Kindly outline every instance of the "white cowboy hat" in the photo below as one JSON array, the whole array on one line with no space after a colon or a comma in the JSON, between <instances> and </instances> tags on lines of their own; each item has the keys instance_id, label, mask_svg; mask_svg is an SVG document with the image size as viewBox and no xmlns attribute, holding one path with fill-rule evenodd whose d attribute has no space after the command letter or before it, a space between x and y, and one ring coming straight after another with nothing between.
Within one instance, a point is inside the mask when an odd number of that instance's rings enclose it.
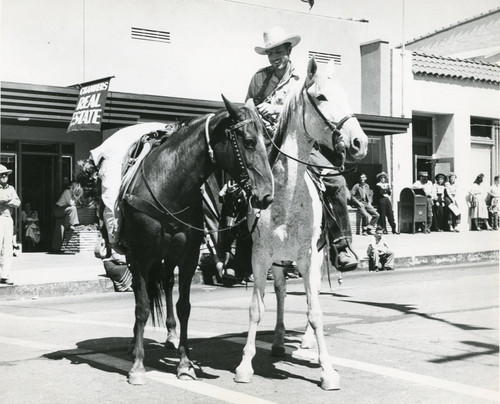
<instances>
[{"instance_id":1,"label":"white cowboy hat","mask_svg":"<svg viewBox=\"0 0 500 404\"><path fill-rule=\"evenodd\" d=\"M285 43L290 43L292 47L296 46L300 42L301 38L298 34L287 35L281 27L273 27L263 33L264 46L260 47L258 46L254 48L256 52L261 55L266 55L266 51L281 45Z\"/></svg>"},{"instance_id":2,"label":"white cowboy hat","mask_svg":"<svg viewBox=\"0 0 500 404\"><path fill-rule=\"evenodd\" d=\"M0 164L0 174L5 174L3 173L11 174L12 172L12 170L8 169L3 165Z\"/></svg>"}]
</instances>

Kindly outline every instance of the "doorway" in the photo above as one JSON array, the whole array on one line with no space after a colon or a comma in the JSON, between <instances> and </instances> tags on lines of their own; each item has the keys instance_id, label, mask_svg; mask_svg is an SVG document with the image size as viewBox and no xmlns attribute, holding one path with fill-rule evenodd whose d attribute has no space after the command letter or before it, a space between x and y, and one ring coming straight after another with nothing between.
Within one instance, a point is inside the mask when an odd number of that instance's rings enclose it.
<instances>
[{"instance_id":1,"label":"doorway","mask_svg":"<svg viewBox=\"0 0 500 404\"><path fill-rule=\"evenodd\" d=\"M34 210L38 213L40 232L41 233L40 242L37 251L48 251L51 242L53 222L53 215L52 208L57 198L55 186L58 182L56 179L57 156L47 155L23 154L21 162L21 170L22 176L21 180L22 188L22 205L29 202Z\"/></svg>"}]
</instances>

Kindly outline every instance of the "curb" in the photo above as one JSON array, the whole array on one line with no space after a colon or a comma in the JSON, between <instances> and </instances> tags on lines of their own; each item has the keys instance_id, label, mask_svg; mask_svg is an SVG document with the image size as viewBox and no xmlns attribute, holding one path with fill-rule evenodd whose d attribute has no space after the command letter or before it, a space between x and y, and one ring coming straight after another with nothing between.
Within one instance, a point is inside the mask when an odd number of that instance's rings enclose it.
<instances>
[{"instance_id":1,"label":"curb","mask_svg":"<svg viewBox=\"0 0 500 404\"><path fill-rule=\"evenodd\" d=\"M75 296L87 294L93 294L114 292L113 282L108 278L104 276L100 278L92 280L79 280L64 282L56 282L40 284L15 285L11 287L4 286L0 287L0 301L28 299L36 299L44 297L52 297ZM463 253L443 254L424 256L415 256L395 258L395 268L424 268L436 266L447 266L461 264L469 264L492 263L499 262L499 250L492 250L486 251ZM354 272L368 272L368 262L367 257L363 257L360 261L358 267ZM204 285L202 271L196 271L192 281L192 285ZM178 276L176 273L176 282Z\"/></svg>"},{"instance_id":2,"label":"curb","mask_svg":"<svg viewBox=\"0 0 500 404\"><path fill-rule=\"evenodd\" d=\"M485 262L499 262L499 250L492 250L490 251L484 251L464 253L438 254L434 255L422 256L396 257L394 263L395 268L402 268L443 265L452 265L469 263L473 264ZM363 257L360 261L358 269L368 270L368 257Z\"/></svg>"}]
</instances>

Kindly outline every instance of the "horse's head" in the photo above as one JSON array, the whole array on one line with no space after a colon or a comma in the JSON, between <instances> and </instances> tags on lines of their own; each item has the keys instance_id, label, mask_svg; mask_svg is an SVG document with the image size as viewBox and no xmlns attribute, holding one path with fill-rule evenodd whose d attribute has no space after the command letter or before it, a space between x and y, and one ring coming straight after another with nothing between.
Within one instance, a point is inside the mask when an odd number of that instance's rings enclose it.
<instances>
[{"instance_id":1,"label":"horse's head","mask_svg":"<svg viewBox=\"0 0 500 404\"><path fill-rule=\"evenodd\" d=\"M252 100L248 100L244 106L238 109L222 95L229 117L225 133L224 141L214 146L215 158L224 170L228 172L242 187L251 201L253 207L265 209L272 203L274 195L274 184L273 177L269 163L263 137L264 128L257 114L256 109Z\"/></svg>"},{"instance_id":2,"label":"horse's head","mask_svg":"<svg viewBox=\"0 0 500 404\"><path fill-rule=\"evenodd\" d=\"M346 94L334 80L333 75L333 65L328 65L324 71L320 72L316 62L313 57L309 62L304 88L308 101L304 110L304 122L307 122L307 128L314 126L317 133L327 133L332 136L316 138L326 156L334 166L343 167L344 163L362 159L366 156L367 151L368 139L354 115L348 103ZM313 129L308 129L309 133L313 133Z\"/></svg>"}]
</instances>

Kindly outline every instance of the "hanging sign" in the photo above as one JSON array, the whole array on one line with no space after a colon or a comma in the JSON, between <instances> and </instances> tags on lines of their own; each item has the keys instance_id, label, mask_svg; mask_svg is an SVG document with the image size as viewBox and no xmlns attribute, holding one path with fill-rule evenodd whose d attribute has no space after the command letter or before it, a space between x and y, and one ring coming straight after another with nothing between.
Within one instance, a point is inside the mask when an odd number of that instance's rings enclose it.
<instances>
[{"instance_id":1,"label":"hanging sign","mask_svg":"<svg viewBox=\"0 0 500 404\"><path fill-rule=\"evenodd\" d=\"M104 109L111 77L110 77L81 84L77 104L66 133L72 132L93 131L100 132Z\"/></svg>"}]
</instances>

